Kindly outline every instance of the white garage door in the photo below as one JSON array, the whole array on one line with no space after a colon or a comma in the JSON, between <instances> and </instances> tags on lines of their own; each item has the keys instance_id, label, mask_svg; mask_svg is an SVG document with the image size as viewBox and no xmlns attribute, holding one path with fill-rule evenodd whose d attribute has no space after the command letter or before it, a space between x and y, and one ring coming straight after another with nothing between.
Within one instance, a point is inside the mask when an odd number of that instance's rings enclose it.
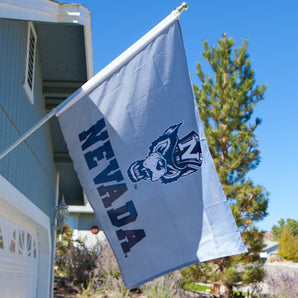
<instances>
[{"instance_id":1,"label":"white garage door","mask_svg":"<svg viewBox=\"0 0 298 298\"><path fill-rule=\"evenodd\" d=\"M32 222L19 214L17 216L10 211L12 210L6 210L0 205L0 290L0 298L10 298L26 297L31 298L36 297L37 289L37 278L39 254L38 247L38 237L37 230Z\"/></svg>"}]
</instances>

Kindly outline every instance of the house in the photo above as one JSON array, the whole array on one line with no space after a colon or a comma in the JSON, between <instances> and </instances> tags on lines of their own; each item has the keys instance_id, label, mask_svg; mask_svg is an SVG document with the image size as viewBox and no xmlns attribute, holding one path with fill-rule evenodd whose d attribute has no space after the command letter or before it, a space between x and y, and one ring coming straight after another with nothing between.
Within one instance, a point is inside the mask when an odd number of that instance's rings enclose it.
<instances>
[{"instance_id":1,"label":"house","mask_svg":"<svg viewBox=\"0 0 298 298\"><path fill-rule=\"evenodd\" d=\"M273 235L272 232L264 232L263 237L264 244L265 246L260 254L260 257L265 260L267 260L272 256L277 256L278 254L278 241L274 241Z\"/></svg>"},{"instance_id":2,"label":"house","mask_svg":"<svg viewBox=\"0 0 298 298\"><path fill-rule=\"evenodd\" d=\"M83 204L77 205L70 205L69 210L70 214L67 223L70 227L73 233L73 238L74 240L78 239L83 241L87 248L93 248L101 242L106 239L104 233L99 229L99 225L95 217L94 212L92 208L86 198L85 194L83 194L84 201ZM93 226L98 228L96 231L93 231Z\"/></svg>"},{"instance_id":3,"label":"house","mask_svg":"<svg viewBox=\"0 0 298 298\"><path fill-rule=\"evenodd\" d=\"M267 260L271 257L273 256L277 256L278 254L278 241L266 240L264 241L265 247L260 254L260 257Z\"/></svg>"},{"instance_id":4,"label":"house","mask_svg":"<svg viewBox=\"0 0 298 298\"><path fill-rule=\"evenodd\" d=\"M86 226L97 224L94 215L87 203L70 159L57 119L53 117L28 138L0 160L0 289L1 297L53 297L53 271L55 255L56 222L55 213L56 207L63 194L67 203L75 211L70 219L80 230L80 221ZM0 151L2 152L50 111L78 88L93 75L93 59L91 35L91 12L82 5L76 4L65 4L50 0L0 0Z\"/></svg>"}]
</instances>

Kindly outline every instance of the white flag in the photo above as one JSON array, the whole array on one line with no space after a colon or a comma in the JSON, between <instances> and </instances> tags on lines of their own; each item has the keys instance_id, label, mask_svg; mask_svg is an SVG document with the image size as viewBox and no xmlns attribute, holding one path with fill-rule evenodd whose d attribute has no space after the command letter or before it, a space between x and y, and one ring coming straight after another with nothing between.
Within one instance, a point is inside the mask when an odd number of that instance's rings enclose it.
<instances>
[{"instance_id":1,"label":"white flag","mask_svg":"<svg viewBox=\"0 0 298 298\"><path fill-rule=\"evenodd\" d=\"M95 86L93 90L61 112L59 116L60 123L69 151L82 186L101 226L107 237L119 264L127 288L134 288L154 278L191 264L231 255L242 253L246 251L218 178L208 147L193 95L179 24L176 20L130 60L118 69L103 82Z\"/></svg>"}]
</instances>

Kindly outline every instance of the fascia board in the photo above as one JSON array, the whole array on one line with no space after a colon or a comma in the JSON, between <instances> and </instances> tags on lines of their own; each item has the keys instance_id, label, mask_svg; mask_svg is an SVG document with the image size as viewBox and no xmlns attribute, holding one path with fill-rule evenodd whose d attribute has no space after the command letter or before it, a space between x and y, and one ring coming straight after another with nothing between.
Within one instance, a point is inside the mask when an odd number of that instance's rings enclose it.
<instances>
[{"instance_id":1,"label":"fascia board","mask_svg":"<svg viewBox=\"0 0 298 298\"><path fill-rule=\"evenodd\" d=\"M92 35L91 22L91 11L89 11L89 17L84 28L84 34L85 48L86 58L87 76L88 81L94 74L93 55Z\"/></svg>"},{"instance_id":2,"label":"fascia board","mask_svg":"<svg viewBox=\"0 0 298 298\"><path fill-rule=\"evenodd\" d=\"M72 4L60 3L48 0L28 0L24 1L14 0L1 0L0 7L0 17L3 18L35 21L48 22L75 23L85 25L89 17L89 10L80 4Z\"/></svg>"},{"instance_id":3,"label":"fascia board","mask_svg":"<svg viewBox=\"0 0 298 298\"><path fill-rule=\"evenodd\" d=\"M68 208L69 212L72 213L88 213L93 214L94 212L94 211L90 205L82 206L69 205Z\"/></svg>"}]
</instances>

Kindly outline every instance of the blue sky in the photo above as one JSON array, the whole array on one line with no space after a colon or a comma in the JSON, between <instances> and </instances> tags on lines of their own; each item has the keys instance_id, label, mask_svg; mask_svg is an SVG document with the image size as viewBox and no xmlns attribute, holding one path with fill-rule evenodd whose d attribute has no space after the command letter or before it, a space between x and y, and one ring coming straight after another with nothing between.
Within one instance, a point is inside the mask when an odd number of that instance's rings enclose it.
<instances>
[{"instance_id":1,"label":"blue sky","mask_svg":"<svg viewBox=\"0 0 298 298\"><path fill-rule=\"evenodd\" d=\"M198 84L199 82L196 76L196 62L202 63L205 70L204 60L201 54L203 50L202 41L206 40L212 45L216 45L219 38L225 33L234 39L236 46L241 46L243 39L248 39L248 52L254 70L257 85L266 84L267 88L264 100L256 106L254 115L260 117L263 121L256 132L261 153L261 162L257 169L250 172L249 176L257 184L263 185L270 194L268 216L256 225L263 230L268 230L282 218L290 218L298 220L298 160L297 156L298 144L298 95L297 91L298 81L298 0L265 0L261 1L213 0L207 1L189 0L189 10L182 13L180 20L188 64L193 83ZM182 2L174 0L150 1L131 0L122 1L77 0L79 1L61 1L63 2L83 4L92 11L92 25L94 64L95 73L99 71L124 51L164 18Z\"/></svg>"}]
</instances>

